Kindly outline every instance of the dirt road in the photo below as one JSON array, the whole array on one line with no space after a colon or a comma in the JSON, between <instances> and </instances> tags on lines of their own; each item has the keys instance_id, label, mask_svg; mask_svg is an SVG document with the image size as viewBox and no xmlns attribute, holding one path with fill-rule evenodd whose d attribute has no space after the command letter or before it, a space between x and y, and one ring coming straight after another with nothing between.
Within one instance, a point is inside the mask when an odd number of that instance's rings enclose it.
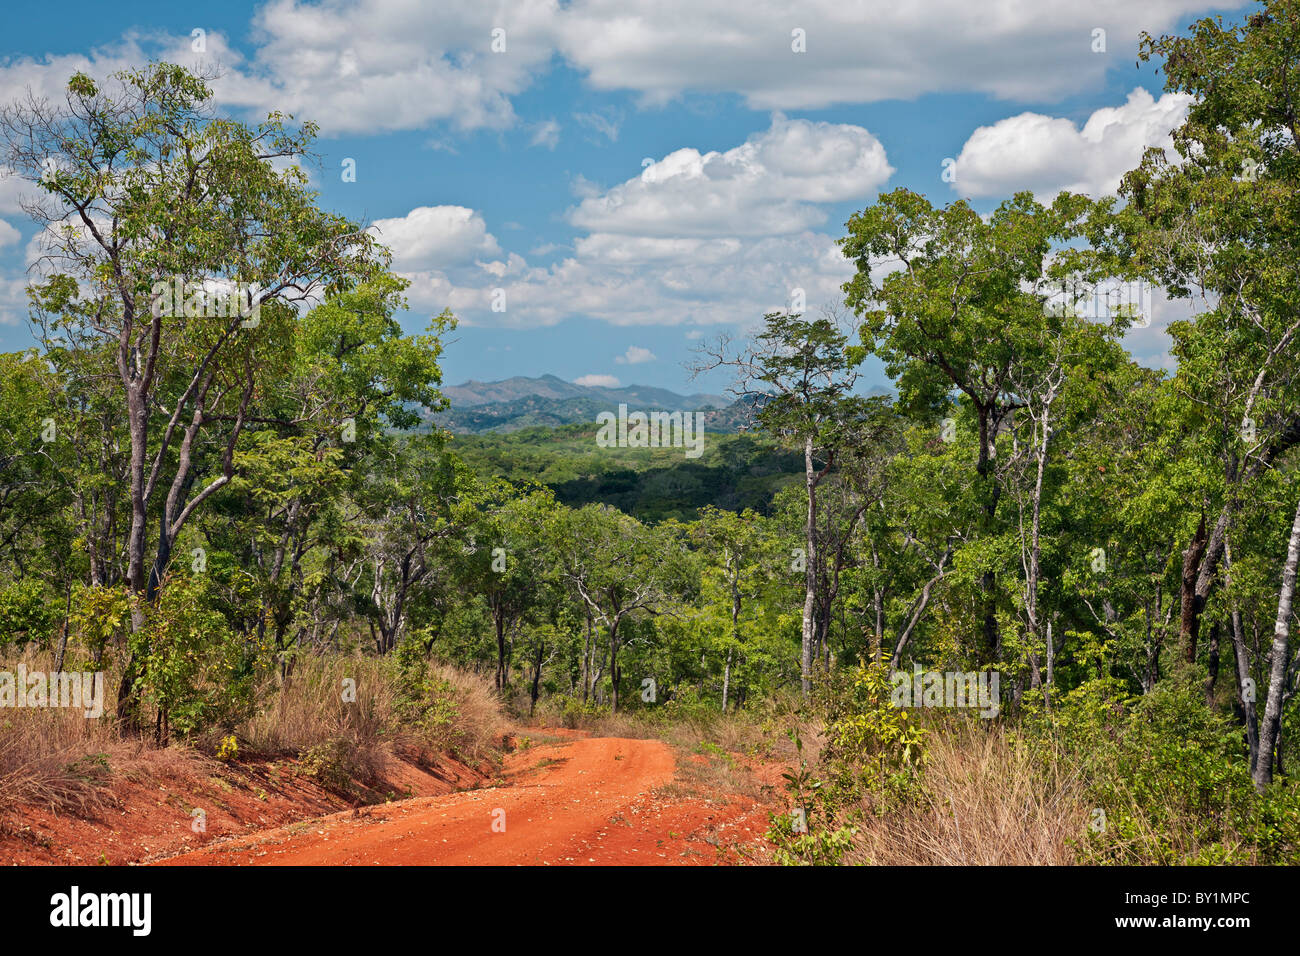
<instances>
[{"instance_id":1,"label":"dirt road","mask_svg":"<svg viewBox=\"0 0 1300 956\"><path fill-rule=\"evenodd\" d=\"M408 800L337 814L213 845L160 862L164 865L592 865L715 864L761 855L766 810L745 798L712 799L694 794L682 797L658 790L673 781L676 762L672 750L662 741L615 738L590 738L532 747L507 756L504 786Z\"/></svg>"}]
</instances>

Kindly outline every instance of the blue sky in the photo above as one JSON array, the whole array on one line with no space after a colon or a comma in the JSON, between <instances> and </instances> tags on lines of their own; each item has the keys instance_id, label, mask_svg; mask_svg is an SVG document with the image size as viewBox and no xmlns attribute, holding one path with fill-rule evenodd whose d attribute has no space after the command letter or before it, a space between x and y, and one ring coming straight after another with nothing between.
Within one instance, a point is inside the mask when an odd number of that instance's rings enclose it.
<instances>
[{"instance_id":1,"label":"blue sky","mask_svg":"<svg viewBox=\"0 0 1300 956\"><path fill-rule=\"evenodd\" d=\"M834 248L846 218L882 191L905 185L941 202L966 197L987 210L1018 188L1108 193L1145 146L1162 144L1187 107L1183 98L1164 94L1155 67L1135 65L1139 31L1168 32L1215 11L1235 20L1254 4L1215 9L1184 0L972 3L967 0L772 4L756 0L544 0L304 3L274 0L187 9L173 3L67 3L53 16L36 4L9 10L0 53L0 100L31 89L54 96L74 69L100 75L152 58L221 66L215 88L220 110L249 120L277 108L320 123L319 167L308 168L323 205L372 225L395 251L397 268L413 280L404 325L413 332L448 305L463 321L443 361L447 382L549 373L571 380L721 391L722 378L692 382L683 367L702 337L743 334L802 288L811 312L832 304L849 270ZM0 180L0 349L28 344L23 291L35 230L17 208L18 183ZM1167 363L1163 327L1187 306L1157 301L1151 327L1130 333L1129 349L1148 365ZM344 182L342 163L355 160L355 182Z\"/></svg>"}]
</instances>

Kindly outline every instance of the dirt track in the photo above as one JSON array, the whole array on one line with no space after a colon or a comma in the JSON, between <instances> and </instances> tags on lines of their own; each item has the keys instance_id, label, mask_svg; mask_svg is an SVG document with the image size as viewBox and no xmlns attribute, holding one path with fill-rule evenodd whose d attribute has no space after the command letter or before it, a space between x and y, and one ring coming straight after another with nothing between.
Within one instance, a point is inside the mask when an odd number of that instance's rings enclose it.
<instances>
[{"instance_id":1,"label":"dirt track","mask_svg":"<svg viewBox=\"0 0 1300 956\"><path fill-rule=\"evenodd\" d=\"M221 843L160 862L165 865L602 865L733 862L737 845L759 851L767 814L750 800L675 799L653 792L674 780L675 760L672 750L662 741L615 738L589 738L530 748L507 757L504 786L422 798L341 813Z\"/></svg>"}]
</instances>

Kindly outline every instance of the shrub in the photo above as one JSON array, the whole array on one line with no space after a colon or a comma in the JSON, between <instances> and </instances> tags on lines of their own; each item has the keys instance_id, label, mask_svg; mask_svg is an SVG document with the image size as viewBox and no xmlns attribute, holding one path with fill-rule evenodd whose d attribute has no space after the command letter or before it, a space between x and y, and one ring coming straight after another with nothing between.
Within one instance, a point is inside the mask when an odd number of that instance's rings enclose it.
<instances>
[{"instance_id":1,"label":"shrub","mask_svg":"<svg viewBox=\"0 0 1300 956\"><path fill-rule=\"evenodd\" d=\"M1226 716L1205 705L1202 681L1189 677L1168 679L1144 696L1133 698L1115 681L1102 679L1085 683L1060 700L1052 716L1039 712L1027 720L1024 733L1044 765L1066 764L1080 780L1092 817L1080 840L1079 853L1087 862L1137 864L1248 863L1296 862L1300 857L1300 788L1283 780L1262 798L1254 791L1243 749L1241 729Z\"/></svg>"},{"instance_id":2,"label":"shrub","mask_svg":"<svg viewBox=\"0 0 1300 956\"><path fill-rule=\"evenodd\" d=\"M15 644L20 647L32 641L43 646L55 632L62 616L56 602L48 600L43 586L37 580L25 579L13 582L0 589L0 645Z\"/></svg>"}]
</instances>

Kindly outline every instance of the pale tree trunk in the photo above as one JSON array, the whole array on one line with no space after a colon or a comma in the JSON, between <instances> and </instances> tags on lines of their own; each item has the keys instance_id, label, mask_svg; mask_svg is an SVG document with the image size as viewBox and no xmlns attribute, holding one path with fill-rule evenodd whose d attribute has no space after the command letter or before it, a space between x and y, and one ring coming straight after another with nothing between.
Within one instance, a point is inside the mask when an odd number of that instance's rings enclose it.
<instances>
[{"instance_id":1,"label":"pale tree trunk","mask_svg":"<svg viewBox=\"0 0 1300 956\"><path fill-rule=\"evenodd\" d=\"M807 500L805 530L805 597L802 615L801 638L801 684L802 694L805 699L810 695L812 674L815 636L815 604L817 551L816 544L816 495L817 475L813 460L813 439L810 435L805 442L805 472Z\"/></svg>"},{"instance_id":2,"label":"pale tree trunk","mask_svg":"<svg viewBox=\"0 0 1300 956\"><path fill-rule=\"evenodd\" d=\"M1284 566L1271 657L1269 690L1261 730L1259 753L1253 773L1256 788L1262 793L1272 781L1275 749L1279 742L1282 704L1287 673L1289 646L1289 631L1298 562L1300 564L1300 505L1298 505L1289 538L1287 556Z\"/></svg>"},{"instance_id":3,"label":"pale tree trunk","mask_svg":"<svg viewBox=\"0 0 1300 956\"><path fill-rule=\"evenodd\" d=\"M873 658L876 665L881 665L883 657L883 643L885 618L884 611L884 594L878 582L873 587L873 606L874 616L873 639ZM872 558L873 566L878 572L880 562L878 550L873 541L872 548Z\"/></svg>"},{"instance_id":4,"label":"pale tree trunk","mask_svg":"<svg viewBox=\"0 0 1300 956\"><path fill-rule=\"evenodd\" d=\"M724 671L721 707L723 715L727 712L732 660L734 647L739 643L739 617L741 609L741 596L739 586L739 557L729 554L727 560L731 582L732 599L731 618L731 631L732 645L728 647Z\"/></svg>"},{"instance_id":5,"label":"pale tree trunk","mask_svg":"<svg viewBox=\"0 0 1300 956\"><path fill-rule=\"evenodd\" d=\"M725 714L728 706L728 697L732 658L732 648L728 648L725 666L722 693L722 713Z\"/></svg>"},{"instance_id":6,"label":"pale tree trunk","mask_svg":"<svg viewBox=\"0 0 1300 956\"><path fill-rule=\"evenodd\" d=\"M998 495L994 467L996 452L996 423L990 420L990 409L982 406L979 410L979 445L976 471L981 483L981 493L984 497L983 508L984 532L991 534L995 526ZM980 584L983 601L983 613L982 634L986 653L990 664L995 663L1000 653L1000 637L996 614L996 574L992 569L982 572Z\"/></svg>"},{"instance_id":7,"label":"pale tree trunk","mask_svg":"<svg viewBox=\"0 0 1300 956\"><path fill-rule=\"evenodd\" d=\"M1258 720L1254 692L1247 693L1247 681L1251 679L1250 668L1240 609L1234 605L1231 614L1231 629L1236 663L1238 695L1244 721L1249 753L1249 765L1253 775L1258 757L1259 749Z\"/></svg>"},{"instance_id":8,"label":"pale tree trunk","mask_svg":"<svg viewBox=\"0 0 1300 956\"><path fill-rule=\"evenodd\" d=\"M1041 420L1034 423L1036 428L1041 428L1041 435L1036 443L1035 454L1037 467L1032 502L1031 527L1031 538L1026 571L1026 604L1030 635L1030 656L1032 671L1032 686L1037 689L1042 685L1037 648L1039 625L1038 604L1041 569L1041 506L1049 442L1051 437L1050 422L1050 409L1055 396L1055 387L1049 387L1044 403Z\"/></svg>"},{"instance_id":9,"label":"pale tree trunk","mask_svg":"<svg viewBox=\"0 0 1300 956\"><path fill-rule=\"evenodd\" d=\"M586 629L582 662L581 667L581 676L584 704L588 702L592 686L592 679L591 674L593 661L592 618L589 608L586 614Z\"/></svg>"}]
</instances>

